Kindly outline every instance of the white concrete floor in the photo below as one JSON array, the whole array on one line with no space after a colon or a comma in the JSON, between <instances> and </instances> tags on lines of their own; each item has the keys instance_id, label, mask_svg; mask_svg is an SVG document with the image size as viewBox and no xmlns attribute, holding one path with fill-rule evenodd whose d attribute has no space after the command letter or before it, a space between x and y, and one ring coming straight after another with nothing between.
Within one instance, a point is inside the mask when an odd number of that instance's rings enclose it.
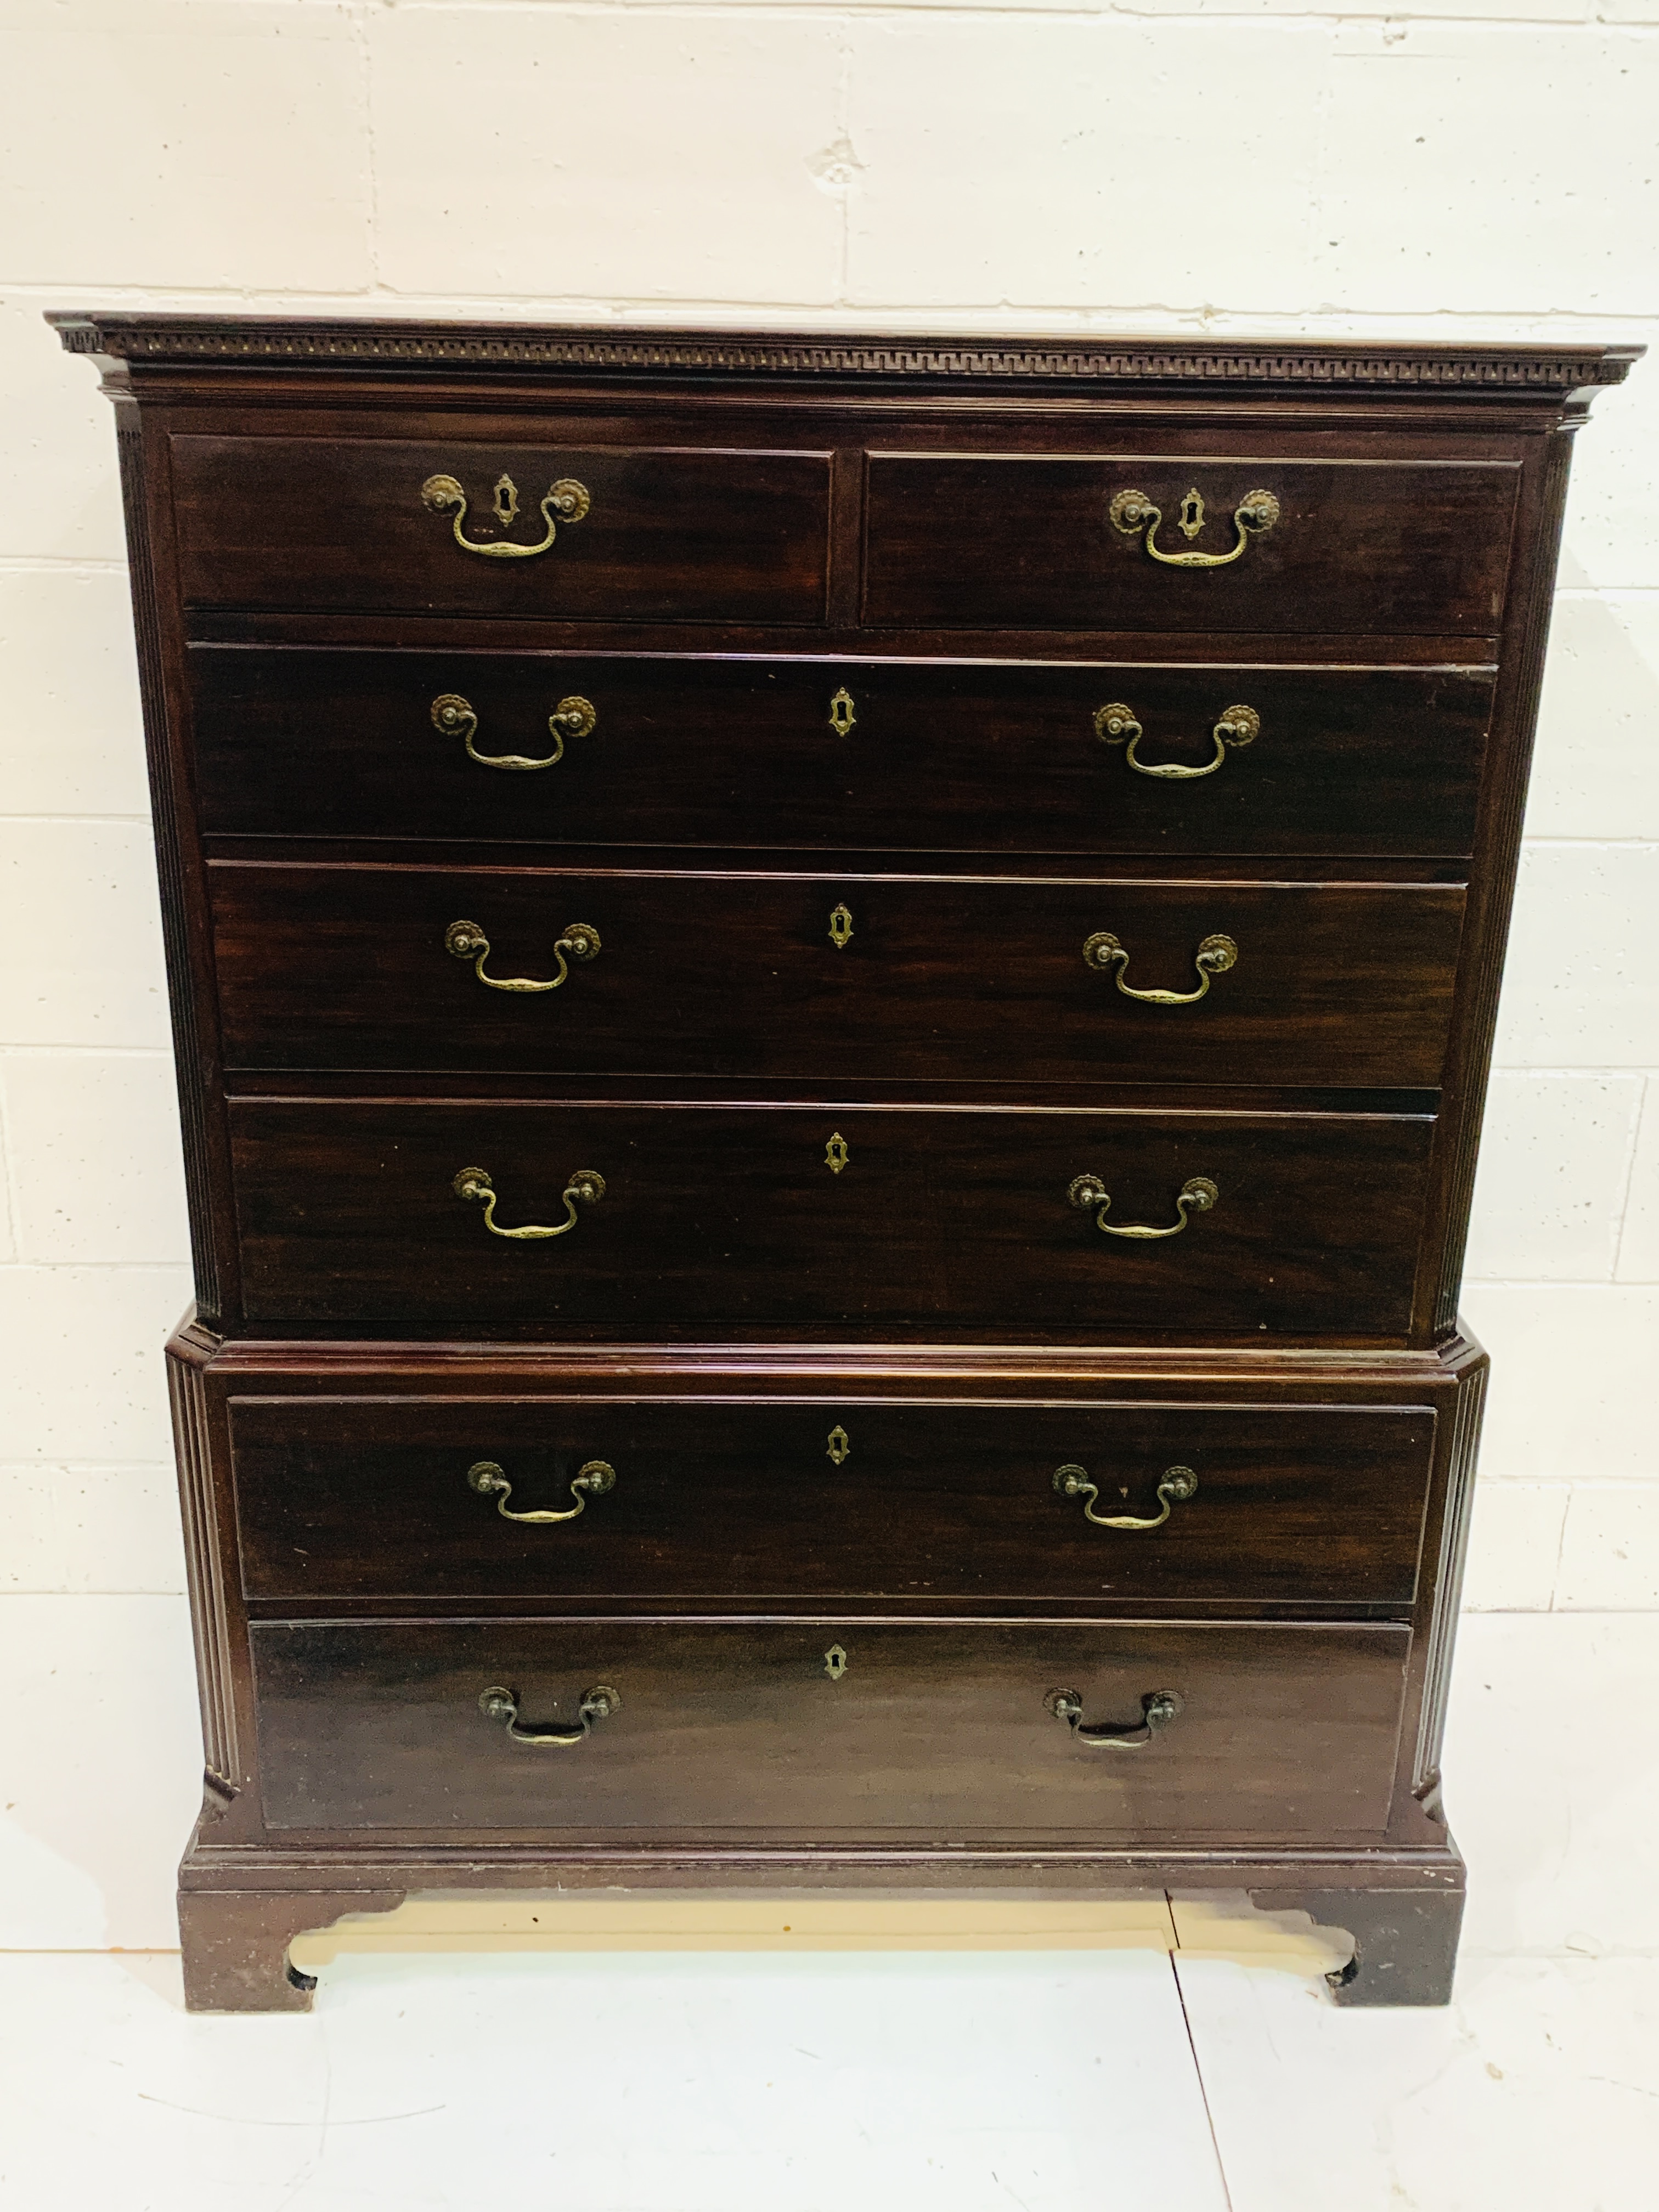
<instances>
[{"instance_id":1,"label":"white concrete floor","mask_svg":"<svg viewBox=\"0 0 1659 2212\"><path fill-rule=\"evenodd\" d=\"M1174 1955L1140 1936L1126 1948L898 1950L344 1951L325 1967L311 2017L191 2019L179 2007L177 1958L168 1954L12 1950L0 1954L0 2201L9 2212L410 2212L512 2203L596 2212L1633 2212L1659 2198L1659 1617L1486 1615L1465 1622L1448 1752L1449 1805L1472 1868L1472 1899L1455 2004L1443 2013L1337 2011L1310 1957L1262 1963L1191 1948L1200 1923L1188 1917Z\"/></svg>"}]
</instances>

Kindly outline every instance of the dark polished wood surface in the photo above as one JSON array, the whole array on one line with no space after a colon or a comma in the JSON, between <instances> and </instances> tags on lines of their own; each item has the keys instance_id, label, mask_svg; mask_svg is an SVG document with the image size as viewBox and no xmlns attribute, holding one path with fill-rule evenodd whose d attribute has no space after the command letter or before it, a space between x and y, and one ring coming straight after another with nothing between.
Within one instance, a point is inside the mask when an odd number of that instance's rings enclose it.
<instances>
[{"instance_id":1,"label":"dark polished wood surface","mask_svg":"<svg viewBox=\"0 0 1659 2212\"><path fill-rule=\"evenodd\" d=\"M1519 471L1507 464L1425 466L1389 459L1305 461L1267 440L1261 458L945 456L872 453L869 463L864 618L877 624L957 627L1022 624L1036 630L1086 626L1204 630L1431 630L1483 638L1496 635L1502 617ZM1260 488L1277 498L1280 517L1224 568L1171 568L1148 557L1142 539L1114 526L1108 510L1121 491L1139 490L1161 511L1158 550L1226 556L1238 542L1234 511ZM1177 518L1188 489L1200 493L1206 519L1194 538L1183 536Z\"/></svg>"},{"instance_id":2,"label":"dark polished wood surface","mask_svg":"<svg viewBox=\"0 0 1659 2212\"><path fill-rule=\"evenodd\" d=\"M253 2009L306 2002L283 1958L295 1929L426 1887L797 1885L1051 1891L1238 1886L1353 1929L1352 2002L1444 2001L1463 1876L1440 1806L1440 1744L1486 1370L1454 1319L1571 434L1629 350L878 339L75 314L58 319L118 401L200 1309L169 1359L204 1726L204 1814L180 1876L190 2002ZM458 919L490 938L489 973L533 976L567 922L597 927L602 948L555 994L503 997L442 950ZM1122 940L1132 987L1189 989L1200 939L1225 933L1240 956L1196 1005L1132 1003L1081 958L1095 931ZM608 1681L623 1702L575 1745L517 1744L477 1699L503 1685L532 1728ZM576 1170L606 1178L557 1240L503 1240L452 1187L460 1168L489 1170L501 1226L558 1222ZM466 1479L477 1460L501 1466L514 1509L561 1508L593 1460L617 1471L570 1522L514 1524ZM1170 1227L1189 1177L1220 1187L1177 1237L1123 1241L1066 1200L1082 1173L1111 1193L1108 1224ZM1092 1748L1042 1701L1066 1688L1086 1724L1131 1724L1163 1690L1182 1708L1144 1745ZM1102 1529L1052 1478L1082 1466L1101 1510L1151 1518L1171 1468L1198 1478L1154 1530ZM1237 559L1170 566L1110 514L1128 489L1159 506L1158 552L1223 556L1257 491ZM547 486L576 477L589 503L529 560L467 549L540 538ZM563 758L528 772L471 760L442 693L466 699L478 750L539 757L564 699ZM1147 777L1095 728L1109 703L1140 725L1139 759L1214 775ZM465 491L465 546L421 488L441 472Z\"/></svg>"},{"instance_id":3,"label":"dark polished wood surface","mask_svg":"<svg viewBox=\"0 0 1659 2212\"><path fill-rule=\"evenodd\" d=\"M188 606L520 612L562 617L708 619L820 623L825 618L830 457L823 452L769 453L532 447L517 441L482 452L473 443L403 443L347 436L327 439L177 437L172 446L182 595ZM536 559L469 557L453 543L454 513L435 512L422 501L422 485L435 473L461 480L468 499L463 533L481 543L538 544L547 526L537 504L556 480L580 481L593 502L580 520L556 522L553 547ZM491 510L492 485L504 474L513 478L522 509L513 528L504 530Z\"/></svg>"},{"instance_id":4,"label":"dark polished wood surface","mask_svg":"<svg viewBox=\"0 0 1659 2212\"><path fill-rule=\"evenodd\" d=\"M683 1837L807 1842L891 1836L945 1849L964 1839L1044 1842L1170 1828L1234 1840L1383 1832L1410 1637L1402 1628L1224 1627L887 1624L830 1617L815 1623L258 1623L252 1631L269 1826L275 1829L559 1831L594 1838L671 1826ZM571 1725L588 1690L610 1686L621 1705L577 1745L519 1744L479 1710L479 1694L499 1685L519 1698L522 1726ZM1139 1724L1146 1695L1174 1689L1184 1710L1150 1741L1131 1747L1088 1747L1043 1702L1056 1689L1079 1693L1085 1724ZM825 1661L831 1647L845 1652L845 1673L832 1680Z\"/></svg>"},{"instance_id":5,"label":"dark polished wood surface","mask_svg":"<svg viewBox=\"0 0 1659 2212\"><path fill-rule=\"evenodd\" d=\"M1436 1088L1444 1058L1463 903L1462 887L957 880L609 872L480 871L216 863L209 871L228 1067L475 1069L776 1079L857 1085L872 1079L1007 1085L1040 1064L1048 1081L1206 1081L1223 1066L1232 1083ZM495 989L445 945L452 924L475 921L489 945L484 976L562 984L539 994ZM1195 956L1219 932L1237 956L1194 1004L1137 1001L1117 987L1194 995L1206 981ZM555 950L571 923L596 930L600 950L586 961ZM1109 931L1129 956L1105 970L1085 962L1085 945Z\"/></svg>"},{"instance_id":6,"label":"dark polished wood surface","mask_svg":"<svg viewBox=\"0 0 1659 2212\"><path fill-rule=\"evenodd\" d=\"M469 1330L592 1322L843 1322L864 1329L924 1317L936 1326L1020 1322L1096 1334L1171 1329L1231 1337L1259 1332L1403 1338L1433 1121L1424 1117L1227 1115L808 1108L740 1110L665 1106L345 1103L239 1100L231 1112L248 1312L258 1319L430 1328L464 1316ZM455 1195L454 1177L471 1166L492 1176L502 1229L564 1221L562 1193L579 1169L598 1170L606 1188L560 1238L517 1242L488 1231L480 1206ZM1109 1224L1169 1228L1189 1178L1210 1177L1221 1197L1177 1235L1152 1242L1110 1236L1066 1196L1073 1180L1098 1173L1111 1195ZM826 1161L837 1133L850 1154L839 1174Z\"/></svg>"},{"instance_id":7,"label":"dark polished wood surface","mask_svg":"<svg viewBox=\"0 0 1659 2212\"><path fill-rule=\"evenodd\" d=\"M1021 853L1446 854L1468 854L1493 676L1486 669L1087 663L794 659L560 651L329 652L200 645L189 654L196 775L208 836L471 838L541 846L574 843ZM556 766L535 773L486 769L432 723L434 701L463 696L477 714L477 751L547 758L549 718L564 697L586 698L597 716L591 736L568 738ZM1139 775L1094 728L1097 709L1120 702L1133 708L1144 732L1136 757L1149 765L1200 769L1214 760L1216 722L1239 703L1260 716L1260 735L1227 746L1221 769L1193 781ZM830 725L830 702L846 688L854 719L843 735Z\"/></svg>"},{"instance_id":8,"label":"dark polished wood surface","mask_svg":"<svg viewBox=\"0 0 1659 2212\"><path fill-rule=\"evenodd\" d=\"M485 1404L427 1398L412 1401L257 1401L232 1407L231 1431L244 1584L250 1599L301 1601L349 1596L434 1598L831 1595L1257 1603L1265 1601L1409 1605L1414 1592L1434 1431L1431 1409L1191 1405L829 1402L742 1406L700 1401ZM1172 1466L1189 1468L1197 1489L1150 1530L1102 1528L1085 1514L1158 1520L1160 1481ZM571 1480L595 1460L614 1470L614 1486L600 1493L572 1492ZM1092 1499L1056 1492L1056 1470L1079 1464L1098 1491ZM503 1498L469 1485L470 1468L495 1464L512 1487ZM581 1502L577 1519L538 1525L511 1522L498 1510L569 1512Z\"/></svg>"}]
</instances>

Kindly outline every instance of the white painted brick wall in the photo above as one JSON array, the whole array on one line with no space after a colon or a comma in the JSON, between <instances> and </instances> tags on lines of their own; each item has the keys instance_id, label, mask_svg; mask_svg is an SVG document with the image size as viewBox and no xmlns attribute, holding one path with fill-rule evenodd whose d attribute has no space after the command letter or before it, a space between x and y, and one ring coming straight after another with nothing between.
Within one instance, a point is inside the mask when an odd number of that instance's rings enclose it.
<instances>
[{"instance_id":1,"label":"white painted brick wall","mask_svg":"<svg viewBox=\"0 0 1659 2212\"><path fill-rule=\"evenodd\" d=\"M569 4L552 0L0 0L9 99L0 160L0 1589L91 1608L181 1589L158 1346L187 1297L182 1206L111 419L88 367L62 356L40 311L88 304L940 327L1659 340L1659 0L1396 0L1386 15L1323 13L1271 0L1143 0L1140 5ZM1659 1607L1659 1448L1648 1408L1659 1297L1659 358L1601 401L1580 441L1466 1306L1498 1361L1468 1595L1497 1607ZM109 1941L143 1941L155 1912L110 1905ZM179 1642L168 1631L154 1697L177 1702ZM180 1818L169 1798L155 1816L170 1854Z\"/></svg>"}]
</instances>

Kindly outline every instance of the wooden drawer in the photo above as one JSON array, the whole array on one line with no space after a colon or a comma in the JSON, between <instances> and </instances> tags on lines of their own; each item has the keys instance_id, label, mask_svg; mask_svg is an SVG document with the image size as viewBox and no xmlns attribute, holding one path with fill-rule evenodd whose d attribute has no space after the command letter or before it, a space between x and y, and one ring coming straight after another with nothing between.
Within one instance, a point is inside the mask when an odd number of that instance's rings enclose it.
<instances>
[{"instance_id":1,"label":"wooden drawer","mask_svg":"<svg viewBox=\"0 0 1659 2212\"><path fill-rule=\"evenodd\" d=\"M179 435L171 441L181 587L185 604L202 608L427 612L583 619L702 620L822 624L826 611L830 460L824 453L483 445L456 438L432 443ZM577 483L588 502L579 520L552 514L553 543L531 557L495 557L462 549L454 532L479 544L537 546L549 525L538 505L553 485ZM434 506L422 491L434 478L451 478L465 492L466 513ZM492 510L495 486L507 477L522 511L503 529Z\"/></svg>"},{"instance_id":2,"label":"wooden drawer","mask_svg":"<svg viewBox=\"0 0 1659 2212\"><path fill-rule=\"evenodd\" d=\"M874 453L869 461L864 617L871 625L936 629L1400 633L1491 637L1501 626L1520 474L1514 464L1118 456L1059 457ZM1162 513L1149 535L1158 553L1182 560L1239 552L1224 566L1168 566L1148 551L1149 529L1119 503L1133 492ZM1235 520L1260 491L1278 506L1271 527L1253 530ZM1182 533L1183 502L1191 490L1200 495L1205 519L1192 539Z\"/></svg>"},{"instance_id":3,"label":"wooden drawer","mask_svg":"<svg viewBox=\"0 0 1659 2212\"><path fill-rule=\"evenodd\" d=\"M1396 1338L1407 1327L1432 1123L1428 1117L972 1109L243 1099L229 1108L246 1311L252 1320L426 1327L452 1337L585 1322L872 1323L994 1328L1008 1338L1054 1325L1114 1332L1179 1330L1188 1340L1276 1333ZM488 1172L501 1229L573 1224L555 1240L522 1241L489 1232L481 1200L456 1195L456 1178L469 1169ZM1109 1194L1109 1227L1186 1228L1155 1242L1102 1232L1099 1209L1067 1198L1080 1176L1098 1176ZM597 1170L606 1188L597 1203L561 1198L580 1170ZM1177 1201L1194 1178L1209 1178L1220 1194L1208 1212Z\"/></svg>"},{"instance_id":4,"label":"wooden drawer","mask_svg":"<svg viewBox=\"0 0 1659 2212\"><path fill-rule=\"evenodd\" d=\"M449 837L563 843L992 852L1465 854L1469 851L1492 686L1490 670L688 659L592 654L427 654L197 647L190 653L200 804L209 835ZM1142 732L1099 735L1096 715L1116 704L1129 708ZM534 772L485 765L504 755L550 763ZM1206 767L1213 772L1173 778L1138 769ZM846 729L831 727L831 702L844 690ZM1240 720L1216 728L1237 707L1249 707L1258 730ZM580 706L549 728L563 700Z\"/></svg>"},{"instance_id":5,"label":"wooden drawer","mask_svg":"<svg viewBox=\"0 0 1659 2212\"><path fill-rule=\"evenodd\" d=\"M837 1401L736 1405L704 1400L483 1401L422 1396L395 1401L234 1400L230 1419L244 1589L258 1600L833 1596L929 1599L1410 1604L1436 1425L1430 1407ZM1101 1527L1088 1513L1152 1523L1136 1530ZM503 1517L537 1511L576 1517L537 1523Z\"/></svg>"},{"instance_id":6,"label":"wooden drawer","mask_svg":"<svg viewBox=\"0 0 1659 2212\"><path fill-rule=\"evenodd\" d=\"M1389 1817L1408 1637L1404 1628L1130 1626L1076 1622L881 1625L830 1619L775 1625L647 1622L258 1623L252 1629L264 1818L272 1828L550 1832L574 1836L858 1840L1073 1842L1159 1831L1242 1838L1376 1834ZM511 1692L520 1729L574 1728L586 1693L603 1686L618 1703L574 1744L518 1742L479 1703L492 1689ZM1084 1727L1137 1727L1147 1698L1174 1692L1180 1712L1139 1744L1091 1743L1047 1705L1055 1692L1076 1693Z\"/></svg>"},{"instance_id":7,"label":"wooden drawer","mask_svg":"<svg viewBox=\"0 0 1659 2212\"><path fill-rule=\"evenodd\" d=\"M902 1079L990 1084L1094 1079L1434 1088L1441 1082L1465 896L1462 886L911 879L220 863L210 869L226 1064L254 1069L534 1070L835 1081ZM483 978L558 985L532 992L492 988ZM1159 990L1189 1001L1170 1005L1127 995Z\"/></svg>"}]
</instances>

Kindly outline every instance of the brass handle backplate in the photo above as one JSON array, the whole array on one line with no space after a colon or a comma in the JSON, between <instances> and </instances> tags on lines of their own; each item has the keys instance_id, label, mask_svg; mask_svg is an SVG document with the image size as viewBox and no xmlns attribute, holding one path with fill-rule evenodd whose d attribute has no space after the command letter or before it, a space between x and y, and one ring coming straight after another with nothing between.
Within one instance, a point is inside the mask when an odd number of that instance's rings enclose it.
<instances>
[{"instance_id":1,"label":"brass handle backplate","mask_svg":"<svg viewBox=\"0 0 1659 2212\"><path fill-rule=\"evenodd\" d=\"M1085 1518L1095 1525L1115 1530L1147 1531L1159 1528L1169 1520L1174 1503L1188 1501L1198 1492L1198 1474L1186 1465L1168 1468L1158 1483L1157 1495L1161 1509L1156 1516L1104 1516L1094 1510L1092 1502L1099 1494L1097 1486L1080 1465L1067 1463L1056 1469L1051 1481L1055 1492L1065 1498L1082 1498Z\"/></svg>"},{"instance_id":2,"label":"brass handle backplate","mask_svg":"<svg viewBox=\"0 0 1659 2212\"><path fill-rule=\"evenodd\" d=\"M468 505L466 492L455 477L440 472L427 478L420 489L422 501L432 511L441 514L453 511L453 533L457 544L468 552L495 559L524 559L547 552L556 541L557 521L576 524L588 513L592 500L586 488L574 478L555 480L538 504L546 526L544 536L536 544L525 544L508 540L477 541L465 536L462 527ZM509 528L520 512L516 485L504 472L494 486L493 510L502 529Z\"/></svg>"},{"instance_id":3,"label":"brass handle backplate","mask_svg":"<svg viewBox=\"0 0 1659 2212\"><path fill-rule=\"evenodd\" d=\"M1139 1723L1083 1724L1083 1702L1079 1692L1060 1689L1051 1692L1043 1701L1045 1709L1054 1717L1068 1723L1076 1740L1088 1747L1133 1748L1150 1743L1155 1733L1170 1725L1183 1710L1183 1701L1176 1692L1163 1690L1145 1693L1141 1698L1142 1720Z\"/></svg>"},{"instance_id":4,"label":"brass handle backplate","mask_svg":"<svg viewBox=\"0 0 1659 2212\"><path fill-rule=\"evenodd\" d=\"M1127 1239L1152 1240L1170 1237L1184 1231L1191 1214L1206 1212L1218 1202L1218 1186L1208 1176L1194 1176L1185 1182L1176 1198L1177 1220L1167 1228L1139 1225L1112 1226L1104 1218L1111 1203L1109 1192L1098 1175L1085 1174L1074 1178L1066 1193L1070 1204L1080 1209L1097 1209L1096 1225L1105 1234Z\"/></svg>"},{"instance_id":5,"label":"brass handle backplate","mask_svg":"<svg viewBox=\"0 0 1659 2212\"><path fill-rule=\"evenodd\" d=\"M514 1240L542 1240L564 1236L577 1224L577 1204L595 1204L605 1195L605 1182L599 1171L579 1169L571 1176L561 1195L566 1209L566 1220L556 1225L531 1225L504 1229L494 1220L497 1196L489 1174L479 1167L465 1167L456 1175L451 1186L456 1196L465 1201L483 1204L485 1226L494 1235Z\"/></svg>"},{"instance_id":6,"label":"brass handle backplate","mask_svg":"<svg viewBox=\"0 0 1659 2212\"><path fill-rule=\"evenodd\" d=\"M557 974L549 980L495 978L486 975L483 964L492 948L479 925L469 920L458 920L448 926L444 940L445 949L456 958L472 961L478 980L492 989L520 994L541 994L556 989L566 981L568 971L567 957L583 963L595 958L602 948L599 932L589 924L577 923L568 924L553 947L557 963Z\"/></svg>"},{"instance_id":7,"label":"brass handle backplate","mask_svg":"<svg viewBox=\"0 0 1659 2212\"><path fill-rule=\"evenodd\" d=\"M1249 744L1261 732L1261 718L1254 708L1239 703L1225 708L1212 727L1213 756L1206 764L1194 767L1176 763L1150 764L1139 760L1137 750L1145 732L1132 708L1121 702L1111 702L1097 709L1093 718L1096 734L1108 745L1127 742L1125 758L1128 766L1141 775L1161 780L1196 780L1213 775L1222 766L1228 748Z\"/></svg>"},{"instance_id":8,"label":"brass handle backplate","mask_svg":"<svg viewBox=\"0 0 1659 2212\"><path fill-rule=\"evenodd\" d=\"M1145 533L1146 551L1158 563L1185 568L1212 568L1231 563L1241 557L1252 537L1270 531L1280 518L1280 505L1273 494L1260 489L1249 492L1233 512L1237 543L1229 552L1219 554L1196 552L1172 553L1161 550L1155 542L1157 530L1163 519L1161 510L1138 490L1126 489L1118 492L1109 504L1109 520L1120 532L1134 538ZM1194 487L1182 498L1177 526L1184 538L1194 538L1204 529L1205 503Z\"/></svg>"},{"instance_id":9,"label":"brass handle backplate","mask_svg":"<svg viewBox=\"0 0 1659 2212\"><path fill-rule=\"evenodd\" d=\"M622 1701L615 1688L601 1684L584 1692L580 1704L578 1723L572 1726L520 1724L516 1692L497 1685L485 1690L478 1698L479 1708L489 1719L502 1726L514 1741L531 1747L559 1747L574 1745L585 1741L596 1723L617 1711Z\"/></svg>"},{"instance_id":10,"label":"brass handle backplate","mask_svg":"<svg viewBox=\"0 0 1659 2212\"><path fill-rule=\"evenodd\" d=\"M477 764L507 770L539 770L556 764L562 759L566 737L584 738L597 726L597 711L589 701L576 694L562 698L549 716L548 727L555 743L552 753L540 758L515 754L486 755L477 750L474 743L479 721L476 712L463 696L446 693L433 700L430 711L433 726L445 735L462 734L468 756Z\"/></svg>"},{"instance_id":11,"label":"brass handle backplate","mask_svg":"<svg viewBox=\"0 0 1659 2212\"><path fill-rule=\"evenodd\" d=\"M616 1485L615 1469L607 1462L597 1459L585 1463L568 1485L575 1503L569 1510L510 1510L508 1503L513 1486L500 1464L489 1462L475 1462L467 1471L466 1480L471 1490L483 1497L495 1496L500 1516L513 1522L531 1524L554 1524L572 1521L585 1510L588 1497L606 1494Z\"/></svg>"},{"instance_id":12,"label":"brass handle backplate","mask_svg":"<svg viewBox=\"0 0 1659 2212\"><path fill-rule=\"evenodd\" d=\"M1191 1005L1207 996L1212 978L1235 967L1239 957L1237 942L1224 934L1209 934L1200 943L1194 957L1194 966L1200 980L1197 990L1183 993L1129 987L1125 979L1130 955L1115 935L1109 932L1097 932L1085 939L1082 951L1086 965L1110 973L1115 968L1116 988L1124 995L1145 1003L1164 1006Z\"/></svg>"}]
</instances>

